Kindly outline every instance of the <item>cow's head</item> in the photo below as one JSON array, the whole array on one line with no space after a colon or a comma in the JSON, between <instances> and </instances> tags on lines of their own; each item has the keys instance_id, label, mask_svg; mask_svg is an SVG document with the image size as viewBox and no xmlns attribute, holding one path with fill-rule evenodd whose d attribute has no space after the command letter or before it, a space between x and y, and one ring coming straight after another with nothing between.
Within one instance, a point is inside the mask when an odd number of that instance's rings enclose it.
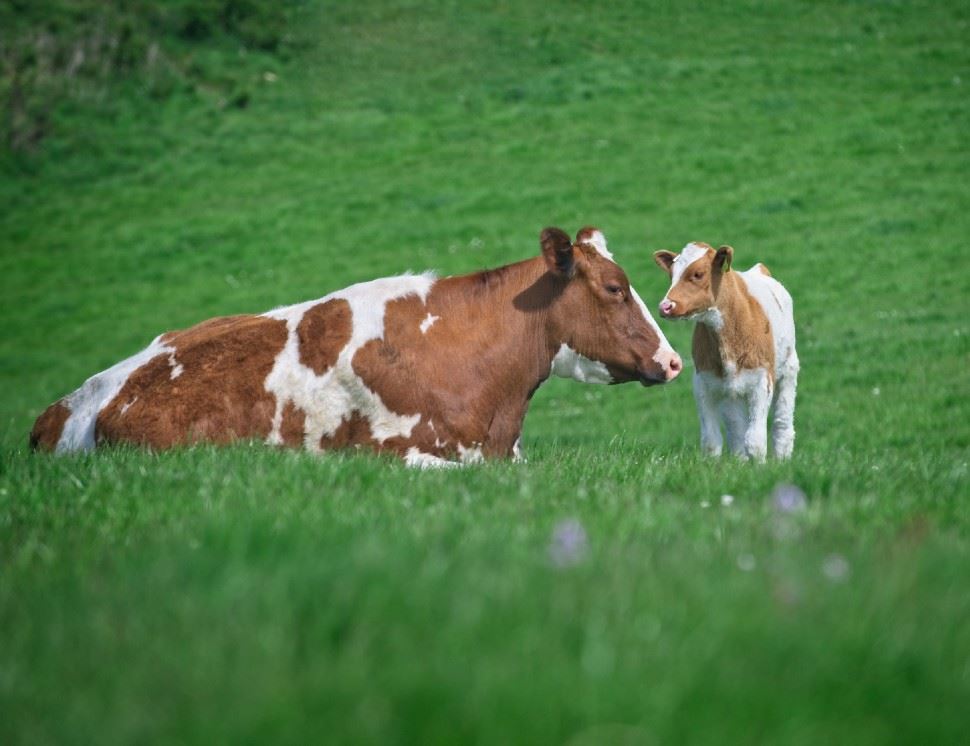
<instances>
[{"instance_id":1,"label":"cow's head","mask_svg":"<svg viewBox=\"0 0 970 746\"><path fill-rule=\"evenodd\" d=\"M553 363L552 374L594 383L618 383L637 380L646 385L671 381L682 369L681 359L670 345L621 268L614 262L602 233L597 229L587 227L578 232L575 242L559 228L545 228L540 237L543 255L557 293L556 301L550 306L549 329L552 343L558 350Z\"/></svg>"},{"instance_id":2,"label":"cow's head","mask_svg":"<svg viewBox=\"0 0 970 746\"><path fill-rule=\"evenodd\" d=\"M659 251L654 254L655 261L671 278L671 286L659 306L661 317L673 319L685 319L698 318L715 306L723 275L730 270L733 253L731 246L722 246L715 251L711 246L705 243L694 242L689 244L678 254L668 251Z\"/></svg>"}]
</instances>

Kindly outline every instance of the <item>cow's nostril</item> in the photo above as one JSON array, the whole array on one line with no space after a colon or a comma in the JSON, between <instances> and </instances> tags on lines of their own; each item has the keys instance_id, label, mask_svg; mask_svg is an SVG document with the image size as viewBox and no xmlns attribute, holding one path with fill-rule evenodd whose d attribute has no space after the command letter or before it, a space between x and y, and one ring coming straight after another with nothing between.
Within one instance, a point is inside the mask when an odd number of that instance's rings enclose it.
<instances>
[{"instance_id":1,"label":"cow's nostril","mask_svg":"<svg viewBox=\"0 0 970 746\"><path fill-rule=\"evenodd\" d=\"M665 374L665 380L669 382L676 378L681 372L683 365L682 360L678 354L672 353L666 364L664 372Z\"/></svg>"}]
</instances>

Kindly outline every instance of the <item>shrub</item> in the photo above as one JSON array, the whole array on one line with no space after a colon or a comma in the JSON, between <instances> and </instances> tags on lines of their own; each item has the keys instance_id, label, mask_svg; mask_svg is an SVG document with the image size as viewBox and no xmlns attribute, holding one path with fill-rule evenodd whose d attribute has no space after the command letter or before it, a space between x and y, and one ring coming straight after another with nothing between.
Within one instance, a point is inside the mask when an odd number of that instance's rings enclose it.
<instances>
[{"instance_id":1,"label":"shrub","mask_svg":"<svg viewBox=\"0 0 970 746\"><path fill-rule=\"evenodd\" d=\"M67 98L83 103L100 98L112 86L125 79L139 78L143 92L156 99L183 88L213 87L202 68L189 62L201 45L225 45L272 54L282 53L290 20L299 1L277 2L270 0L175 0L162 4L138 0L10 0L0 9L0 98L7 113L0 125L6 147L14 152L35 150L51 131L57 107ZM219 81L226 91L238 90L240 81Z\"/></svg>"}]
</instances>

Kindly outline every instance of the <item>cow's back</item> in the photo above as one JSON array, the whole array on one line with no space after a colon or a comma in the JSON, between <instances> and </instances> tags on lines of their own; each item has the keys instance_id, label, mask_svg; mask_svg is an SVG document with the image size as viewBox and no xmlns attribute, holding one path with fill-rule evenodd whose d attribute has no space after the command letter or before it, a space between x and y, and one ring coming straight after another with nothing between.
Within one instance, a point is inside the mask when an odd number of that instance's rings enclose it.
<instances>
[{"instance_id":1,"label":"cow's back","mask_svg":"<svg viewBox=\"0 0 970 746\"><path fill-rule=\"evenodd\" d=\"M161 334L146 349L89 378L79 389L50 406L36 421L29 440L33 448L64 452L91 449L100 444L127 443L162 448L202 441L224 443L239 439L259 439L275 444L313 449L391 443L393 436L408 437L420 416L390 412L353 368L354 354L369 341L383 338L385 304L411 295L422 305L436 279L432 273L385 278L355 285L316 300L275 309L263 314L212 318L186 330Z\"/></svg>"},{"instance_id":2,"label":"cow's back","mask_svg":"<svg viewBox=\"0 0 970 746\"><path fill-rule=\"evenodd\" d=\"M30 440L32 447L61 451L89 449L100 443L127 442L159 448L202 440L224 443L238 438L264 438L270 432L275 401L262 385L287 338L285 322L261 316L242 315L208 320L186 330L163 334L137 354L88 379L78 390L48 408L36 421Z\"/></svg>"}]
</instances>

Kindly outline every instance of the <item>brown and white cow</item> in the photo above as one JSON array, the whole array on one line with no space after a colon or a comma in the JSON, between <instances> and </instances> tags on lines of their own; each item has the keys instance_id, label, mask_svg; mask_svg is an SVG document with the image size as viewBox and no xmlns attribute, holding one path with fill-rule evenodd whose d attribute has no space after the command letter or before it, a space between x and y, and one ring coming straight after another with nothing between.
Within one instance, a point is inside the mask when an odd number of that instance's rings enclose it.
<instances>
[{"instance_id":1,"label":"brown and white cow","mask_svg":"<svg viewBox=\"0 0 970 746\"><path fill-rule=\"evenodd\" d=\"M183 331L161 334L143 351L90 378L78 390L48 408L37 420L30 437L32 446L64 453L117 442L163 448L202 441L221 443L248 438L315 451L357 446L396 453L412 465L426 466L475 461L490 457L517 457L520 430L532 394L550 374L596 383L662 383L677 377L682 363L608 251L601 231L584 228L573 242L560 228L546 228L541 235L542 256L488 271L440 279L431 274L408 274L354 285L319 299L255 315L215 318Z\"/></svg>"},{"instance_id":2,"label":"brown and white cow","mask_svg":"<svg viewBox=\"0 0 970 746\"><path fill-rule=\"evenodd\" d=\"M659 307L663 318L696 320L692 348L695 371L693 385L700 422L702 450L712 455L720 455L722 448L721 420L726 426L729 449L738 456L763 460L767 452L767 421L773 407L772 444L774 455L782 459L790 457L794 443L793 419L799 362L795 348L795 334L792 297L761 263L744 272L731 271L733 249L725 245L715 251L709 244L696 242L687 245L679 255L668 251L655 252L656 263L671 276L671 286Z\"/></svg>"}]
</instances>

